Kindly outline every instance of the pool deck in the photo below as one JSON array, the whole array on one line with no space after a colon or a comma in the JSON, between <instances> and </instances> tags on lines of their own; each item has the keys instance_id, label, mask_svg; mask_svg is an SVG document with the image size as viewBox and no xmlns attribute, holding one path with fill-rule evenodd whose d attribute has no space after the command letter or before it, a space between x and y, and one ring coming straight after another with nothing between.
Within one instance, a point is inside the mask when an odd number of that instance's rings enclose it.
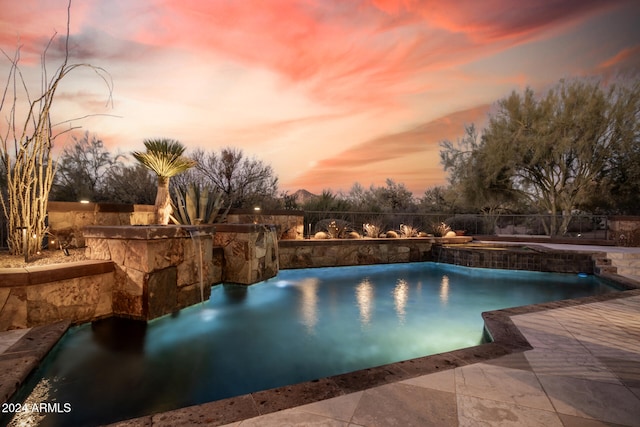
<instances>
[{"instance_id":1,"label":"pool deck","mask_svg":"<svg viewBox=\"0 0 640 427\"><path fill-rule=\"evenodd\" d=\"M496 311L485 314L485 321L493 336L494 342L475 347L343 375L308 383L280 388L121 422L117 426L223 425L232 426L305 426L312 425L335 426L566 426L640 426L640 289L614 294ZM0 332L0 360L9 357L35 330ZM626 248L540 244L557 249L611 252L640 252L640 248Z\"/></svg>"}]
</instances>

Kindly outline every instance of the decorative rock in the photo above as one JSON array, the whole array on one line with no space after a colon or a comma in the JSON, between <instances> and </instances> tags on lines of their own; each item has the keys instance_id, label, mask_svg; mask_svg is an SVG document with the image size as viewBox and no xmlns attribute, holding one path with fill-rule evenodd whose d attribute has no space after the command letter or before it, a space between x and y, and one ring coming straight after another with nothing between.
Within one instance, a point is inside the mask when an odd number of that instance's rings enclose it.
<instances>
[{"instance_id":1,"label":"decorative rock","mask_svg":"<svg viewBox=\"0 0 640 427\"><path fill-rule=\"evenodd\" d=\"M317 232L314 236L315 239L328 239L329 237L329 235L325 232L319 231L321 232Z\"/></svg>"},{"instance_id":2,"label":"decorative rock","mask_svg":"<svg viewBox=\"0 0 640 427\"><path fill-rule=\"evenodd\" d=\"M354 231L350 232L349 232L346 237L349 239L359 239L361 238L360 234Z\"/></svg>"},{"instance_id":3,"label":"decorative rock","mask_svg":"<svg viewBox=\"0 0 640 427\"><path fill-rule=\"evenodd\" d=\"M456 233L453 231L448 231L445 235L444 237L446 238L455 237L456 237Z\"/></svg>"},{"instance_id":4,"label":"decorative rock","mask_svg":"<svg viewBox=\"0 0 640 427\"><path fill-rule=\"evenodd\" d=\"M398 233L392 230L391 230L387 232L386 235L387 238L397 238L399 237Z\"/></svg>"}]
</instances>

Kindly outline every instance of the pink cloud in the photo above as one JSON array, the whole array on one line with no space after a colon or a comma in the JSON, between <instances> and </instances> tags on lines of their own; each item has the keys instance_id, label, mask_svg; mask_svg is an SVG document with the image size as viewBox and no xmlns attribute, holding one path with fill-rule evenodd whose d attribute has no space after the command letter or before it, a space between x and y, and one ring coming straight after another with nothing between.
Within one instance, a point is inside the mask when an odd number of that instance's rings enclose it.
<instances>
[{"instance_id":1,"label":"pink cloud","mask_svg":"<svg viewBox=\"0 0 640 427\"><path fill-rule=\"evenodd\" d=\"M619 68L625 68L629 66L632 66L637 68L640 63L640 44L632 47L626 48L616 53L616 54L599 64L598 68L602 70L609 70Z\"/></svg>"},{"instance_id":2,"label":"pink cloud","mask_svg":"<svg viewBox=\"0 0 640 427\"><path fill-rule=\"evenodd\" d=\"M581 21L595 12L618 3L593 0L556 0L513 4L505 0L493 0L489 2L394 1L350 2L321 0L304 2L281 0L276 1L206 2L195 0L170 0L161 2L154 8L148 3L144 11L152 11L143 24L131 28L131 36L137 43L159 46L173 46L192 50L203 56L218 55L246 65L274 71L290 84L296 85L323 103L338 105L393 107L405 96L416 92L419 82L423 85L436 84L425 80L427 72L447 70L540 36L542 32L554 27L567 27Z\"/></svg>"},{"instance_id":3,"label":"pink cloud","mask_svg":"<svg viewBox=\"0 0 640 427\"><path fill-rule=\"evenodd\" d=\"M285 185L292 189L305 188L311 191L318 191L324 188L343 188L357 182L361 182L364 176L371 181L362 184L381 183L387 178L392 178L398 182L404 182L413 191L420 193L430 186L444 182L444 173L439 164L439 143L444 140L463 133L465 124L475 123L479 125L483 125L490 105L481 105L474 108L454 113L423 124L407 131L386 135L361 143L331 157L320 161L316 165ZM415 163L412 169L406 167Z\"/></svg>"},{"instance_id":4,"label":"pink cloud","mask_svg":"<svg viewBox=\"0 0 640 427\"><path fill-rule=\"evenodd\" d=\"M571 25L598 11L610 9L626 2L625 0L610 1L606 2L599 0L545 0L514 3L509 0L489 0L481 2L473 0L462 0L454 2L446 2L435 0L420 1L414 0L372 0L372 4L391 15L411 14L420 16L425 22L453 33L462 33L479 44L505 39L515 39L532 34L549 27Z\"/></svg>"}]
</instances>

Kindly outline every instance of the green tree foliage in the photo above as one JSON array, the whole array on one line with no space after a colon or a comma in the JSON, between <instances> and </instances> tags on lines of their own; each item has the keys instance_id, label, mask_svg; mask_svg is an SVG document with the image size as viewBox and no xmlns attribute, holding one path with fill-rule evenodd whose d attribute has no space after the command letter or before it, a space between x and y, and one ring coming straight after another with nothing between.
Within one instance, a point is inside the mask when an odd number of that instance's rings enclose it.
<instances>
[{"instance_id":1,"label":"green tree foliage","mask_svg":"<svg viewBox=\"0 0 640 427\"><path fill-rule=\"evenodd\" d=\"M461 185L465 195L475 194L484 198L493 193L511 197L515 194L526 199L529 205L541 213L550 214L550 220L545 226L547 233L553 235L566 233L572 211L587 203L596 190L610 192L615 183L630 190L633 186L626 176L617 176L628 158L632 158L638 143L638 120L640 109L637 83L627 87L611 86L606 88L598 83L576 80L561 82L539 98L529 87L522 94L514 92L509 96L499 101L480 140L468 145L470 149L460 157L451 144L444 144L443 164L458 175L453 182Z\"/></svg>"},{"instance_id":2,"label":"green tree foliage","mask_svg":"<svg viewBox=\"0 0 640 427\"><path fill-rule=\"evenodd\" d=\"M172 212L171 201L169 190L169 184L170 178L178 174L187 170L195 165L195 161L183 156L185 148L180 142L169 139L159 139L155 140L144 140L146 152L133 152L132 154L141 164L155 173L158 180L158 185L155 203L156 221L159 224L164 225L168 224Z\"/></svg>"},{"instance_id":3,"label":"green tree foliage","mask_svg":"<svg viewBox=\"0 0 640 427\"><path fill-rule=\"evenodd\" d=\"M117 162L121 155L112 156L110 152L104 147L104 143L94 135L90 136L89 132L85 132L82 138L73 137L73 145L65 148L60 156L50 197L51 200L66 201L79 201L83 199L93 201L104 201L102 190L110 170Z\"/></svg>"},{"instance_id":4,"label":"green tree foliage","mask_svg":"<svg viewBox=\"0 0 640 427\"><path fill-rule=\"evenodd\" d=\"M604 90L599 84L585 81L562 81L542 97L536 98L532 90L528 88L523 95L513 93L498 103L498 111L490 120L485 133L486 145L483 151L486 158L484 162L485 169L494 172L488 175L489 182L495 182L506 169L515 188L542 212L551 214L551 220L547 225L547 232L552 235L565 233L573 210L586 201L600 179L609 174L614 154L623 150L624 146L629 144L626 123L637 119L638 103L627 104L624 100L625 92L613 87ZM562 221L556 222L558 214L562 215Z\"/></svg>"},{"instance_id":5,"label":"green tree foliage","mask_svg":"<svg viewBox=\"0 0 640 427\"><path fill-rule=\"evenodd\" d=\"M393 179L387 178L384 186L377 187L372 184L369 189L365 190L359 183L355 183L345 198L351 204L351 209L366 212L416 212L416 205L412 193L407 189L403 183L396 183Z\"/></svg>"},{"instance_id":6,"label":"green tree foliage","mask_svg":"<svg viewBox=\"0 0 640 427\"><path fill-rule=\"evenodd\" d=\"M453 213L454 211L455 200L456 196L454 191L452 191L451 186L446 186L442 185L432 187L426 190L423 195L418 201L418 211L425 213Z\"/></svg>"},{"instance_id":7,"label":"green tree foliage","mask_svg":"<svg viewBox=\"0 0 640 427\"><path fill-rule=\"evenodd\" d=\"M495 170L486 157L486 153L483 149L485 143L484 139L480 137L474 124L465 126L465 136L455 144L447 140L441 142L441 163L448 174L449 188L445 194L452 211L481 212L492 215L509 209L517 198L517 194L512 190L509 176L505 167Z\"/></svg>"},{"instance_id":8,"label":"green tree foliage","mask_svg":"<svg viewBox=\"0 0 640 427\"><path fill-rule=\"evenodd\" d=\"M325 188L319 196L310 199L302 206L305 211L334 212L350 211L351 206L349 202L343 198L329 190Z\"/></svg>"}]
</instances>

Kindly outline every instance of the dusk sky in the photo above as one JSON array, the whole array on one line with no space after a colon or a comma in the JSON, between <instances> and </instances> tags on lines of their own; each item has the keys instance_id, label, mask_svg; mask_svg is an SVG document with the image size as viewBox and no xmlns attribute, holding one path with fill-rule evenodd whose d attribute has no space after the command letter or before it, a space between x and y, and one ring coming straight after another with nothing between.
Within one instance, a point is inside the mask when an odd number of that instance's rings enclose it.
<instances>
[{"instance_id":1,"label":"dusk sky","mask_svg":"<svg viewBox=\"0 0 640 427\"><path fill-rule=\"evenodd\" d=\"M640 1L604 0L498 0L424 1L402 0L74 0L71 14L71 62L85 62L106 69L113 80L112 104L103 81L87 68L66 77L54 106L54 122L95 114L99 115L71 122L102 139L113 153L143 149L143 139L162 137L177 139L190 149L216 150L226 146L235 146L271 165L280 180L280 190L294 192L302 187L317 194L324 189L349 191L353 183L383 185L386 177L405 184L419 198L428 187L445 183L445 174L439 162L439 141L461 138L465 124L472 123L482 127L495 101L527 86L542 92L563 78L599 76L606 82L621 75L637 77L640 70ZM39 93L40 55L53 33L63 36L66 29L66 0L0 0L0 46L9 56L21 45L21 66L34 94ZM0 75L4 87L9 65L4 56L0 62ZM51 74L58 64L54 48L48 70ZM67 136L57 141L58 149L71 141ZM1 129L7 115L3 109Z\"/></svg>"}]
</instances>

